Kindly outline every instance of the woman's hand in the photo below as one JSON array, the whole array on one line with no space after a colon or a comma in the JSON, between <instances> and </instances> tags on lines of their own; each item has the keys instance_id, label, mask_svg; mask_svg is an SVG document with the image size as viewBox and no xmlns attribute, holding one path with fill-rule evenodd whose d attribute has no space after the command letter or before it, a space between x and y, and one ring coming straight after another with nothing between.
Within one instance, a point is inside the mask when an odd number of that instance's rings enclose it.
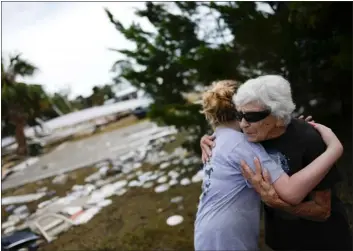
<instances>
[{"instance_id":1,"label":"woman's hand","mask_svg":"<svg viewBox=\"0 0 353 251\"><path fill-rule=\"evenodd\" d=\"M308 122L320 133L323 140L327 146L327 148L331 148L341 155L342 153L343 155L343 146L340 141L331 129L321 124L316 123L312 122Z\"/></svg>"},{"instance_id":2,"label":"woman's hand","mask_svg":"<svg viewBox=\"0 0 353 251\"><path fill-rule=\"evenodd\" d=\"M241 161L241 167L243 175L252 186L255 191L261 196L261 200L266 204L271 207L280 207L289 205L280 199L271 182L271 178L267 170L262 168L260 161L256 157L254 161L255 167L255 174L250 168L245 161Z\"/></svg>"},{"instance_id":3,"label":"woman's hand","mask_svg":"<svg viewBox=\"0 0 353 251\"><path fill-rule=\"evenodd\" d=\"M214 141L215 137L216 136L205 135L201 138L200 142L200 146L202 151L202 162L205 163L208 161L212 154L212 149L215 145Z\"/></svg>"}]
</instances>

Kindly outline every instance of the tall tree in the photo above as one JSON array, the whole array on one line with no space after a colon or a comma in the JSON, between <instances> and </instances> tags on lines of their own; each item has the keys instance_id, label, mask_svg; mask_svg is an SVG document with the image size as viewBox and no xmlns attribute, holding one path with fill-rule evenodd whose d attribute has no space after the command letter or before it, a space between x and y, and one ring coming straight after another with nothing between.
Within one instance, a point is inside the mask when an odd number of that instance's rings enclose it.
<instances>
[{"instance_id":1,"label":"tall tree","mask_svg":"<svg viewBox=\"0 0 353 251\"><path fill-rule=\"evenodd\" d=\"M49 102L46 94L40 85L28 85L17 80L19 76L24 77L33 75L37 69L36 67L27 61L21 58L21 55L17 55L10 58L8 67L5 67L2 60L1 68L2 74L1 84L2 88L1 92L2 114L2 120L5 125L8 124L12 125L18 147L16 152L20 155L27 155L27 149L26 138L24 133L24 129L27 124L35 124L35 117L39 116L42 111L49 108Z\"/></svg>"},{"instance_id":2,"label":"tall tree","mask_svg":"<svg viewBox=\"0 0 353 251\"><path fill-rule=\"evenodd\" d=\"M155 99L151 114L155 118L180 127L193 129L196 137L204 133L207 129L205 121L198 111L200 107L186 102L183 94L194 90L196 86L209 84L216 79L234 79L241 82L249 78L264 74L280 74L289 79L292 85L295 100L298 105L310 108L311 99L319 97L329 106L340 101L343 106L342 113L351 115L351 99L346 90L351 90L352 26L350 19L352 12L351 3L333 2L328 3L254 2L234 2L218 3L192 2L156 3L148 2L143 10L137 10L136 15L147 18L154 27L153 31L147 31L135 22L126 28L106 9L110 21L121 34L136 45L133 50L117 49L113 50L123 55L127 59L117 61L113 67L117 74L116 79L124 79L136 86L143 89ZM320 109L326 112L326 116L329 109Z\"/></svg>"}]
</instances>

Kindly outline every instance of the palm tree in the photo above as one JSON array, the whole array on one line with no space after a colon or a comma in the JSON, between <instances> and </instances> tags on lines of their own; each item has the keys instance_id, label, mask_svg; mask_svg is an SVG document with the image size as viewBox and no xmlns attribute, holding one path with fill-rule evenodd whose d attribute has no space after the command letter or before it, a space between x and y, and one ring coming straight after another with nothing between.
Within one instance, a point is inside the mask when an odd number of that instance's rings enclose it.
<instances>
[{"instance_id":1,"label":"palm tree","mask_svg":"<svg viewBox=\"0 0 353 251\"><path fill-rule=\"evenodd\" d=\"M37 110L35 106L40 100L35 100L38 98L38 91L42 90L41 86L35 85L30 86L17 81L19 76L24 77L33 75L37 71L37 67L36 67L27 61L21 58L21 53L15 56L10 58L8 67L5 67L2 59L1 66L1 86L2 88L1 93L2 101L1 99L2 107L2 120L15 126L15 137L18 145L17 154L22 155L27 155L27 144L24 129L27 124L29 116L33 114Z\"/></svg>"}]
</instances>

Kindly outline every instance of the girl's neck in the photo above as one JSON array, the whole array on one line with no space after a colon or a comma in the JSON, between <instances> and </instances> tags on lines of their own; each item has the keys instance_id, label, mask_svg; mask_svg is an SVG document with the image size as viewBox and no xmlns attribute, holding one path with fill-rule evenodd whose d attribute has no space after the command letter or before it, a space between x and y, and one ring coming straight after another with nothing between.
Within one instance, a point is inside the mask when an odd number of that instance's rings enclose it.
<instances>
[{"instance_id":1,"label":"girl's neck","mask_svg":"<svg viewBox=\"0 0 353 251\"><path fill-rule=\"evenodd\" d=\"M228 128L233 129L237 131L241 131L241 129L239 123L236 121L231 121L233 122L229 122L223 123L217 126L219 128Z\"/></svg>"}]
</instances>

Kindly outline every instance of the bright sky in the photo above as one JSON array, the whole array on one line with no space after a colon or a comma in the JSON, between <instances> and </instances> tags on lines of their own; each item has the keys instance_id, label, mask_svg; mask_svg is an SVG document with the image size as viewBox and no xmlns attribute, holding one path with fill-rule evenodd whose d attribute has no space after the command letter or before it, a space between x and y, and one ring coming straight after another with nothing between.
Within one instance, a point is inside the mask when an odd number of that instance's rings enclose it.
<instances>
[{"instance_id":1,"label":"bright sky","mask_svg":"<svg viewBox=\"0 0 353 251\"><path fill-rule=\"evenodd\" d=\"M108 50L108 48L133 48L133 44L123 38L110 22L103 8L106 7L111 11L115 18L121 21L123 25L127 25L134 21L139 21L144 28L148 29L152 26L147 19L137 18L134 14L134 7L143 8L144 2L111 2L105 3L96 2L2 2L2 50L4 59L8 59L8 53L13 54L20 51L24 57L41 70L33 77L25 79L29 83L43 84L47 91L52 92L70 88L71 92L71 97L79 95L85 96L90 95L93 86L111 83L113 75L110 70L114 62L119 59L119 54Z\"/></svg>"},{"instance_id":2,"label":"bright sky","mask_svg":"<svg viewBox=\"0 0 353 251\"><path fill-rule=\"evenodd\" d=\"M70 89L71 93L70 97L81 95L86 96L91 94L92 87L96 85L103 85L111 82L114 75L110 71L114 62L120 59L119 54L108 50L108 48L133 48L134 44L124 39L110 22L103 8L107 7L118 20L125 26L129 25L132 21L139 22L144 29L153 30L152 26L146 18L138 18L134 13L134 8L143 8L145 4L140 2L14 2L2 2L2 56L6 60L9 54L21 52L24 58L37 66L41 70L34 76L24 80L28 83L42 84L48 92L52 92Z\"/></svg>"}]
</instances>

